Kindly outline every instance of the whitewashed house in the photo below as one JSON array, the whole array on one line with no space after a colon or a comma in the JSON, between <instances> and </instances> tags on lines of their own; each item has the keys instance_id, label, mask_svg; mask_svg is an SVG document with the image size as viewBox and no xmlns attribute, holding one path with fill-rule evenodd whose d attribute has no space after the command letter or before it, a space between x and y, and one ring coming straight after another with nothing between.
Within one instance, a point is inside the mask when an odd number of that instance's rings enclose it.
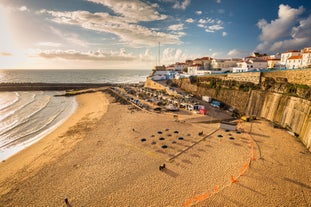
<instances>
[{"instance_id":1,"label":"whitewashed house","mask_svg":"<svg viewBox=\"0 0 311 207\"><path fill-rule=\"evenodd\" d=\"M296 56L292 56L287 59L287 61L286 68L291 69L295 69L302 68L302 57L304 56L300 55L294 55Z\"/></svg>"},{"instance_id":2,"label":"whitewashed house","mask_svg":"<svg viewBox=\"0 0 311 207\"><path fill-rule=\"evenodd\" d=\"M307 68L311 68L311 47L307 47L309 48L305 48L303 49L302 58L302 67Z\"/></svg>"},{"instance_id":3,"label":"whitewashed house","mask_svg":"<svg viewBox=\"0 0 311 207\"><path fill-rule=\"evenodd\" d=\"M205 70L204 69L203 65L199 64L195 64L191 66L188 66L188 75L195 75L193 76L199 75L203 75L201 74L205 72L201 72Z\"/></svg>"},{"instance_id":4,"label":"whitewashed house","mask_svg":"<svg viewBox=\"0 0 311 207\"><path fill-rule=\"evenodd\" d=\"M289 67L288 63L288 59L293 56L297 56L300 55L300 51L292 50L288 51L287 51L281 54L281 58L280 65L284 67L285 68L292 68L290 67Z\"/></svg>"}]
</instances>

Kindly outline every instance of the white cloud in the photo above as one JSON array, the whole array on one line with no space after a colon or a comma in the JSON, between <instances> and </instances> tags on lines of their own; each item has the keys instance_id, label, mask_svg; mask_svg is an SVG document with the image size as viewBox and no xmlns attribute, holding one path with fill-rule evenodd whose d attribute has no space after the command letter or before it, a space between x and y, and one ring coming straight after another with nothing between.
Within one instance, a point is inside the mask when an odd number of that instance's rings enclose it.
<instances>
[{"instance_id":1,"label":"white cloud","mask_svg":"<svg viewBox=\"0 0 311 207\"><path fill-rule=\"evenodd\" d=\"M125 42L133 46L154 46L155 42L159 42L159 41L163 44L180 44L179 36L177 35L160 32L155 31L146 27L133 23L127 21L127 18L118 16L112 16L107 13L91 13L87 11L62 12L42 10L41 13L49 14L53 17L52 21L63 24L76 25L82 27L82 28L99 32L110 33L118 36L121 42Z\"/></svg>"},{"instance_id":2,"label":"white cloud","mask_svg":"<svg viewBox=\"0 0 311 207\"><path fill-rule=\"evenodd\" d=\"M59 37L65 41L70 43L76 45L83 47L87 47L89 44L89 43L81 39L78 34L74 33L70 33L61 31L57 29L54 27L49 27L52 33L57 35Z\"/></svg>"},{"instance_id":3,"label":"white cloud","mask_svg":"<svg viewBox=\"0 0 311 207\"><path fill-rule=\"evenodd\" d=\"M224 28L220 25L211 25L213 26L208 26L208 29L214 31L221 30Z\"/></svg>"},{"instance_id":4,"label":"white cloud","mask_svg":"<svg viewBox=\"0 0 311 207\"><path fill-rule=\"evenodd\" d=\"M101 50L84 52L75 50L43 50L45 51L38 50L34 52L34 55L36 55L42 58L47 59L62 59L67 60L88 61L133 61L137 58L132 54L128 54L123 48L118 51L115 51L105 52Z\"/></svg>"},{"instance_id":5,"label":"white cloud","mask_svg":"<svg viewBox=\"0 0 311 207\"><path fill-rule=\"evenodd\" d=\"M22 6L18 9L23 12L25 11L29 11L29 10L26 6Z\"/></svg>"},{"instance_id":6,"label":"white cloud","mask_svg":"<svg viewBox=\"0 0 311 207\"><path fill-rule=\"evenodd\" d=\"M199 22L201 24L206 24L208 21L204 19L200 19Z\"/></svg>"},{"instance_id":7,"label":"white cloud","mask_svg":"<svg viewBox=\"0 0 311 207\"><path fill-rule=\"evenodd\" d=\"M227 32L222 32L222 36L224 37L227 36Z\"/></svg>"},{"instance_id":8,"label":"white cloud","mask_svg":"<svg viewBox=\"0 0 311 207\"><path fill-rule=\"evenodd\" d=\"M280 4L282 5L279 6L278 19L274 20L269 24L266 20L260 20L257 24L258 27L262 30L262 34L260 35L260 39L263 41L272 41L281 37L286 36L291 29L292 26L297 22L299 15L303 13L304 9L305 8L301 7L297 9L292 8L287 5Z\"/></svg>"},{"instance_id":9,"label":"white cloud","mask_svg":"<svg viewBox=\"0 0 311 207\"><path fill-rule=\"evenodd\" d=\"M197 26L201 28L205 28L205 25L203 24L198 24Z\"/></svg>"},{"instance_id":10,"label":"white cloud","mask_svg":"<svg viewBox=\"0 0 311 207\"><path fill-rule=\"evenodd\" d=\"M59 47L63 44L59 43L51 42L39 42L35 44L37 45L35 46L53 47Z\"/></svg>"},{"instance_id":11,"label":"white cloud","mask_svg":"<svg viewBox=\"0 0 311 207\"><path fill-rule=\"evenodd\" d=\"M196 11L196 14L201 15L202 13L202 11Z\"/></svg>"},{"instance_id":12,"label":"white cloud","mask_svg":"<svg viewBox=\"0 0 311 207\"><path fill-rule=\"evenodd\" d=\"M162 60L164 64L171 64L177 62L182 61L186 59L187 59L187 57L184 52L180 49L171 48L167 48L163 50L162 55L163 56L161 60L162 63Z\"/></svg>"},{"instance_id":13,"label":"white cloud","mask_svg":"<svg viewBox=\"0 0 311 207\"><path fill-rule=\"evenodd\" d=\"M189 18L185 21L188 23L193 23L194 21L194 19L190 18Z\"/></svg>"},{"instance_id":14,"label":"white cloud","mask_svg":"<svg viewBox=\"0 0 311 207\"><path fill-rule=\"evenodd\" d=\"M173 8L177 9L181 9L184 10L190 5L191 1L192 0L183 0L181 1L182 2L178 1L173 5Z\"/></svg>"},{"instance_id":15,"label":"white cloud","mask_svg":"<svg viewBox=\"0 0 311 207\"><path fill-rule=\"evenodd\" d=\"M127 21L134 22L143 21L165 20L168 16L160 14L155 8L159 7L158 6L157 4L151 4L151 5L141 1L137 0L130 0L132 1L124 0L87 0L90 2L101 4L108 7L114 11L115 13L127 18Z\"/></svg>"},{"instance_id":16,"label":"white cloud","mask_svg":"<svg viewBox=\"0 0 311 207\"><path fill-rule=\"evenodd\" d=\"M216 3L221 3L221 0L216 0Z\"/></svg>"},{"instance_id":17,"label":"white cloud","mask_svg":"<svg viewBox=\"0 0 311 207\"><path fill-rule=\"evenodd\" d=\"M171 25L167 28L169 29L167 30L178 31L185 29L183 28L183 24L176 24L175 25Z\"/></svg>"},{"instance_id":18,"label":"white cloud","mask_svg":"<svg viewBox=\"0 0 311 207\"><path fill-rule=\"evenodd\" d=\"M278 19L273 20L269 23L264 19L259 20L257 24L258 28L262 30L260 37L261 43L257 45L256 50L261 51L265 51L276 52L291 49L299 49L311 43L311 28L310 30L311 23L311 16L306 19L301 19L300 16L305 10L302 6L297 9L289 7L291 6L280 4L278 14Z\"/></svg>"},{"instance_id":19,"label":"white cloud","mask_svg":"<svg viewBox=\"0 0 311 207\"><path fill-rule=\"evenodd\" d=\"M230 57L235 58L233 57L237 58L235 57L240 57L241 53L239 50L235 49L234 49L230 51L229 51L227 55L229 56L227 57Z\"/></svg>"},{"instance_id":20,"label":"white cloud","mask_svg":"<svg viewBox=\"0 0 311 207\"><path fill-rule=\"evenodd\" d=\"M206 28L205 31L209 33L214 33L216 31L224 29L221 25L214 25L205 27Z\"/></svg>"}]
</instances>

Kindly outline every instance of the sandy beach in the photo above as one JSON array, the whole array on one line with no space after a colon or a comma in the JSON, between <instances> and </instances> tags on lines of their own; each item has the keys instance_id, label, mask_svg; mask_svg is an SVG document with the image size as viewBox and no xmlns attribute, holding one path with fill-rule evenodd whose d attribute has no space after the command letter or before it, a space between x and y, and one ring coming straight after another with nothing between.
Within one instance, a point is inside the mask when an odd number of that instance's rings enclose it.
<instances>
[{"instance_id":1,"label":"sandy beach","mask_svg":"<svg viewBox=\"0 0 311 207\"><path fill-rule=\"evenodd\" d=\"M129 110L129 105L122 105L109 95L101 92L76 96L80 107L62 126L40 141L0 164L0 206L67 206L63 199L67 198L70 206L264 206L311 206L311 154L299 141L284 130L272 128L265 120L257 120L239 125L244 129L243 134L219 129L219 124L208 124L201 122L202 117L198 115L175 115L171 113L160 114ZM164 164L166 168L160 171L158 167Z\"/></svg>"}]
</instances>

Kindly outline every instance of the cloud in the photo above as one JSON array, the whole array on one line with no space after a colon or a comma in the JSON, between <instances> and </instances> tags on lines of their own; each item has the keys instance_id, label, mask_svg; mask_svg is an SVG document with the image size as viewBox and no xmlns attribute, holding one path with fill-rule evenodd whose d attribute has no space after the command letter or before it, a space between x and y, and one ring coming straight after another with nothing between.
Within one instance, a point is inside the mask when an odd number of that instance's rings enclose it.
<instances>
[{"instance_id":1,"label":"cloud","mask_svg":"<svg viewBox=\"0 0 311 207\"><path fill-rule=\"evenodd\" d=\"M212 33L216 31L224 29L225 28L220 25L210 25L212 26L208 26L205 31L208 32Z\"/></svg>"},{"instance_id":2,"label":"cloud","mask_svg":"<svg viewBox=\"0 0 311 207\"><path fill-rule=\"evenodd\" d=\"M185 53L180 49L171 48L167 48L163 50L162 55L163 56L161 60L162 63L162 60L164 64L171 64L177 62L182 61L186 59L187 59L187 57Z\"/></svg>"},{"instance_id":3,"label":"cloud","mask_svg":"<svg viewBox=\"0 0 311 207\"><path fill-rule=\"evenodd\" d=\"M183 30L183 24L176 24L174 25L170 25L168 28L168 30L177 31Z\"/></svg>"},{"instance_id":4,"label":"cloud","mask_svg":"<svg viewBox=\"0 0 311 207\"><path fill-rule=\"evenodd\" d=\"M130 0L132 1L124 0L87 0L90 2L103 5L108 7L114 11L117 14L123 17L126 17L128 21L133 22L144 21L148 21L163 20L167 18L167 16L159 13L156 9L159 6L156 4L148 4L144 2L137 0Z\"/></svg>"},{"instance_id":5,"label":"cloud","mask_svg":"<svg viewBox=\"0 0 311 207\"><path fill-rule=\"evenodd\" d=\"M201 15L202 13L202 11L196 11L196 14Z\"/></svg>"},{"instance_id":6,"label":"cloud","mask_svg":"<svg viewBox=\"0 0 311 207\"><path fill-rule=\"evenodd\" d=\"M184 10L190 5L191 1L192 0L182 0L181 2L179 1L176 2L173 6L174 9L180 9Z\"/></svg>"},{"instance_id":7,"label":"cloud","mask_svg":"<svg viewBox=\"0 0 311 207\"><path fill-rule=\"evenodd\" d=\"M307 19L301 19L300 16L306 10L302 6L297 9L289 7L291 6L280 4L278 12L278 19L273 20L269 23L264 19L259 20L257 24L258 28L261 29L261 33L259 37L261 41L257 46L256 50L263 51L267 51L274 52L286 50L291 49L298 49L311 42L311 28L310 30L311 23L311 19L310 15Z\"/></svg>"},{"instance_id":8,"label":"cloud","mask_svg":"<svg viewBox=\"0 0 311 207\"><path fill-rule=\"evenodd\" d=\"M229 51L227 55L229 57L238 57L242 54L241 53L239 50L235 49L232 49L234 50Z\"/></svg>"},{"instance_id":9,"label":"cloud","mask_svg":"<svg viewBox=\"0 0 311 207\"><path fill-rule=\"evenodd\" d=\"M200 19L198 22L201 24L206 24L208 21L204 19Z\"/></svg>"},{"instance_id":10,"label":"cloud","mask_svg":"<svg viewBox=\"0 0 311 207\"><path fill-rule=\"evenodd\" d=\"M227 32L222 32L222 36L224 37L227 36Z\"/></svg>"},{"instance_id":11,"label":"cloud","mask_svg":"<svg viewBox=\"0 0 311 207\"><path fill-rule=\"evenodd\" d=\"M24 11L29 11L29 9L25 6L21 6L19 9L19 11L26 12Z\"/></svg>"},{"instance_id":12,"label":"cloud","mask_svg":"<svg viewBox=\"0 0 311 207\"><path fill-rule=\"evenodd\" d=\"M119 16L113 16L108 13L91 13L87 11L62 12L56 11L52 11L42 10L41 13L51 15L52 17L52 21L62 24L74 25L79 26L82 28L94 31L114 34L119 37L120 41L127 43L133 46L154 46L156 42L160 42L163 44L179 44L180 42L178 35L160 32L139 25L135 23L129 22L127 18Z\"/></svg>"},{"instance_id":13,"label":"cloud","mask_svg":"<svg viewBox=\"0 0 311 207\"><path fill-rule=\"evenodd\" d=\"M51 42L39 42L35 44L37 45L35 46L53 47L59 47L63 44L59 43Z\"/></svg>"},{"instance_id":14,"label":"cloud","mask_svg":"<svg viewBox=\"0 0 311 207\"><path fill-rule=\"evenodd\" d=\"M216 3L221 3L221 0L216 0Z\"/></svg>"},{"instance_id":15,"label":"cloud","mask_svg":"<svg viewBox=\"0 0 311 207\"><path fill-rule=\"evenodd\" d=\"M185 21L188 23L193 23L194 21L194 19L190 18L189 18Z\"/></svg>"},{"instance_id":16,"label":"cloud","mask_svg":"<svg viewBox=\"0 0 311 207\"><path fill-rule=\"evenodd\" d=\"M52 33L56 34L58 36L62 39L63 39L68 42L72 44L77 45L82 47L86 47L90 44L89 43L81 39L78 34L74 33L70 33L61 31L57 29L54 27L49 27ZM46 46L48 46L47 44Z\"/></svg>"},{"instance_id":17,"label":"cloud","mask_svg":"<svg viewBox=\"0 0 311 207\"><path fill-rule=\"evenodd\" d=\"M34 52L36 56L46 59L63 59L67 60L88 61L133 61L137 58L131 54L128 54L125 49L121 48L120 51L114 52L116 51L107 52L101 51L103 50L93 51L83 52L75 50L46 50L42 51L38 50L39 51Z\"/></svg>"},{"instance_id":18,"label":"cloud","mask_svg":"<svg viewBox=\"0 0 311 207\"><path fill-rule=\"evenodd\" d=\"M13 54L9 52L0 52L0 56L12 56Z\"/></svg>"}]
</instances>

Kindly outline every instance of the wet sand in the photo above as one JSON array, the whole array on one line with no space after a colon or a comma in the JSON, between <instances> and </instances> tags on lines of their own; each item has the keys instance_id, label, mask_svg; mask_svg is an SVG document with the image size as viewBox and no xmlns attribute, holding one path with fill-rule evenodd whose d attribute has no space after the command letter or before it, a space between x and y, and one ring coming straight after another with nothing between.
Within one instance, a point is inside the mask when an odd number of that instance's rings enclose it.
<instances>
[{"instance_id":1,"label":"wet sand","mask_svg":"<svg viewBox=\"0 0 311 207\"><path fill-rule=\"evenodd\" d=\"M5 173L0 175L0 206L66 206L64 199L67 198L72 206L248 206L311 206L311 155L299 141L283 130L271 128L265 120L257 120L251 123L244 123L242 127L247 132L251 131L251 137L246 133L227 132L219 128L219 124L208 124L200 123L202 118L198 115L192 116L174 116L174 114L159 114L128 110L129 106L117 103L108 95L97 93L78 95L79 109L68 121L53 133L0 165L0 170ZM166 169L158 170L161 164L166 164ZM197 123L195 117L199 117Z\"/></svg>"}]
</instances>

